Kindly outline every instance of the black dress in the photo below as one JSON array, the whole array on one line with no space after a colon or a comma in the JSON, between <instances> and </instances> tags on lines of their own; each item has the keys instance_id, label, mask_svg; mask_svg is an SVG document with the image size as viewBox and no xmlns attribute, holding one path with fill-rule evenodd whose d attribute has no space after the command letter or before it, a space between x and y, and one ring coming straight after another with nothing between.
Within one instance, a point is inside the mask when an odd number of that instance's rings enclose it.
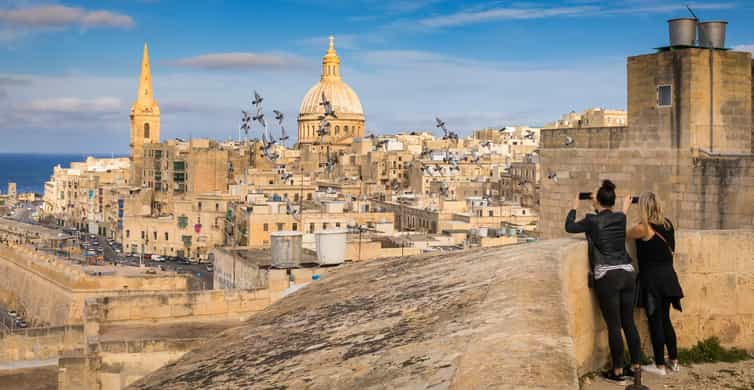
<instances>
[{"instance_id":1,"label":"black dress","mask_svg":"<svg viewBox=\"0 0 754 390\"><path fill-rule=\"evenodd\" d=\"M669 228L667 229L662 225L650 224L655 233L650 240L637 239L636 243L639 271L638 305L647 309L648 314L652 314L662 301L670 301L675 309L682 311L680 300L683 298L683 293L676 273L673 266L673 256L670 249L675 250L674 228L668 220ZM658 234L662 235L667 242L660 238Z\"/></svg>"}]
</instances>

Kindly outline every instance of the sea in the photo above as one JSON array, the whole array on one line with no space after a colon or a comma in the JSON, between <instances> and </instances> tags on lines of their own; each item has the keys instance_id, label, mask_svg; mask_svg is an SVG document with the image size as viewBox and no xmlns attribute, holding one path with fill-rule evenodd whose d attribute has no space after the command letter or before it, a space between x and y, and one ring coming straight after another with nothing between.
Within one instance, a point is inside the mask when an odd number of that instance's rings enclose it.
<instances>
[{"instance_id":1,"label":"sea","mask_svg":"<svg viewBox=\"0 0 754 390\"><path fill-rule=\"evenodd\" d=\"M44 184L50 177L53 171L53 167L59 164L64 167L68 167L71 162L84 161L87 156L104 157L113 157L109 154L105 155L97 154L32 154L10 153L0 153L0 189L4 195L7 191L7 182L15 182L17 186L17 193L32 192L43 194L44 190Z\"/></svg>"}]
</instances>

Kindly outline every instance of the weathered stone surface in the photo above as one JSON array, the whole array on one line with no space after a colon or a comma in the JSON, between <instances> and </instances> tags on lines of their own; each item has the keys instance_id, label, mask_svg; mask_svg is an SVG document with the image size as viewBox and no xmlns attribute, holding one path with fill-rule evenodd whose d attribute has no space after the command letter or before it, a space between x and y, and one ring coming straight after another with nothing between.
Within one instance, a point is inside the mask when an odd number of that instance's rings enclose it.
<instances>
[{"instance_id":1,"label":"weathered stone surface","mask_svg":"<svg viewBox=\"0 0 754 390\"><path fill-rule=\"evenodd\" d=\"M204 346L134 384L135 389L253 388L258 389L374 389L397 388L420 389L523 389L531 388L569 389L578 387L572 341L568 333L568 320L559 278L560 264L557 257L562 239L537 244L469 251L456 254L382 260L343 267L281 301L249 320L244 326L227 331Z\"/></svg>"}]
</instances>

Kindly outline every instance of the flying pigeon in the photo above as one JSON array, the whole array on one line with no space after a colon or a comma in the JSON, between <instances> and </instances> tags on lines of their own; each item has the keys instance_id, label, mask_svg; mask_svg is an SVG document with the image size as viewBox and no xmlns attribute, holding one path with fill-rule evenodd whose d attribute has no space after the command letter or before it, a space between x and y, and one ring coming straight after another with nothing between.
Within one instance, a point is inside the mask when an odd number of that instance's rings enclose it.
<instances>
[{"instance_id":1,"label":"flying pigeon","mask_svg":"<svg viewBox=\"0 0 754 390\"><path fill-rule=\"evenodd\" d=\"M254 99L252 102L253 105L257 106L258 109L264 99L258 94L256 90L254 92Z\"/></svg>"},{"instance_id":2,"label":"flying pigeon","mask_svg":"<svg viewBox=\"0 0 754 390\"><path fill-rule=\"evenodd\" d=\"M574 144L574 139L571 137L566 135L564 144L565 146L569 146L573 144Z\"/></svg>"},{"instance_id":3,"label":"flying pigeon","mask_svg":"<svg viewBox=\"0 0 754 390\"><path fill-rule=\"evenodd\" d=\"M331 116L335 118L337 118L337 116L334 111L330 101L326 98L324 91L323 91L321 96L322 100L320 104L324 107L324 112L326 116Z\"/></svg>"}]
</instances>

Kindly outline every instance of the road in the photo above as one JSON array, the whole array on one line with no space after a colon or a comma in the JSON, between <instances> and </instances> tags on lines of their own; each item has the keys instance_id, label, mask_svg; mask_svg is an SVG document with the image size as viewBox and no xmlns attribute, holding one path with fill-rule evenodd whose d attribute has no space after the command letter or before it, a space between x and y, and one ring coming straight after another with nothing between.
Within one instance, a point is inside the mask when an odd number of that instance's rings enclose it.
<instances>
[{"instance_id":1,"label":"road","mask_svg":"<svg viewBox=\"0 0 754 390\"><path fill-rule=\"evenodd\" d=\"M151 260L143 260L143 264L148 267L159 268L181 274L190 274L196 277L201 281L203 289L213 289L213 272L207 270L208 263L192 263L185 259L180 260L165 260L160 262ZM116 243L112 245L103 237L99 237L98 240L103 249L103 255L107 263L117 264L127 266L140 266L140 256L127 256L115 252L114 247L119 249L122 247ZM94 241L87 237L87 243Z\"/></svg>"},{"instance_id":2,"label":"road","mask_svg":"<svg viewBox=\"0 0 754 390\"><path fill-rule=\"evenodd\" d=\"M172 271L181 274L191 274L199 279L203 289L212 289L213 285L213 272L207 270L207 264L191 263L185 259L179 260L168 260L160 262L145 260L143 262L145 266L157 268L162 267L162 269ZM115 252L114 248L122 249L120 245L116 243L110 244L105 237L99 236L93 239L89 234L80 233L81 244L88 243L90 248L102 247L102 254L106 262L126 266L139 266L140 262L139 257L127 256ZM32 219L33 208L38 207L38 202L34 204L28 203L19 203L12 213L11 218L18 221L33 224L38 223ZM57 227L49 226L55 228L61 229Z\"/></svg>"}]
</instances>

